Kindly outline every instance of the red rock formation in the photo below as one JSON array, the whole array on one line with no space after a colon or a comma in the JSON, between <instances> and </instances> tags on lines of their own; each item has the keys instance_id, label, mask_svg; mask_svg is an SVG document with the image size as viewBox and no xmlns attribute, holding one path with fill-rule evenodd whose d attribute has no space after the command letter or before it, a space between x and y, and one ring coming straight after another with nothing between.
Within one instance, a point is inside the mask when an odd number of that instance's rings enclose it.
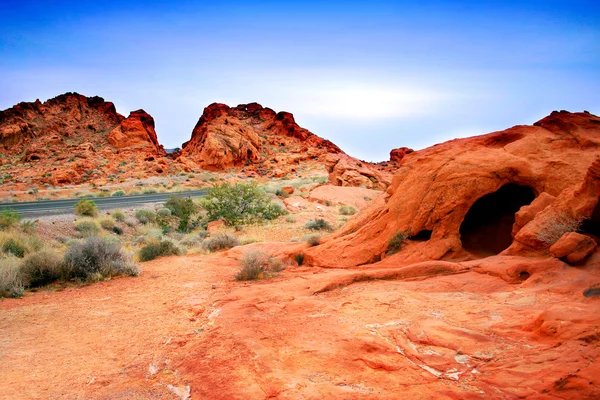
<instances>
[{"instance_id":1,"label":"red rock formation","mask_svg":"<svg viewBox=\"0 0 600 400\"><path fill-rule=\"evenodd\" d=\"M256 103L244 104L233 108L223 104L214 103L206 107L192 133L192 139L183 145L180 161L189 165L190 161L201 167L215 170L246 165L251 165L263 174L280 175L294 171L297 164L310 160L316 160L327 153L341 153L340 149L332 143L315 135L297 125L292 114L285 112L277 113Z\"/></svg>"},{"instance_id":2,"label":"red rock formation","mask_svg":"<svg viewBox=\"0 0 600 400\"><path fill-rule=\"evenodd\" d=\"M130 113L129 117L125 119L115 128L108 134L108 142L115 148L164 156L166 153L164 149L158 142L157 135L155 131L155 126L154 119L143 110L138 110Z\"/></svg>"},{"instance_id":3,"label":"red rock formation","mask_svg":"<svg viewBox=\"0 0 600 400\"><path fill-rule=\"evenodd\" d=\"M400 147L402 148L392 149L390 152L390 161L393 162L397 162L397 163L401 162L404 157L408 154L409 154L415 151L411 149L406 147Z\"/></svg>"},{"instance_id":4,"label":"red rock formation","mask_svg":"<svg viewBox=\"0 0 600 400\"><path fill-rule=\"evenodd\" d=\"M375 200L373 205L321 245L307 250L307 262L320 266L348 267L381 261L381 265L395 265L426 260L475 258L504 252L511 255L548 254L548 248L566 232L574 230L569 225L572 219L578 223L587 218L584 228L589 233L600 236L600 212L598 208L600 162L594 163L600 147L600 118L589 113L555 113L532 126L519 126L481 136L451 141L412 153L402 161L402 166L395 174L386 196ZM516 213L544 192L557 198L554 202L520 222L526 225L516 230L514 242L512 236ZM407 236L401 251L388 256L388 243L399 231Z\"/></svg>"},{"instance_id":5,"label":"red rock formation","mask_svg":"<svg viewBox=\"0 0 600 400\"><path fill-rule=\"evenodd\" d=\"M142 110L132 112L127 119L118 114L113 104L99 97L88 97L75 93L67 93L44 102L20 103L9 109L0 112L0 155L7 171L15 180L15 184L19 180L27 184L46 183L57 185L83 182L119 174L121 178L153 175L167 172L176 167L161 161L165 151L158 143L152 117Z\"/></svg>"},{"instance_id":6,"label":"red rock formation","mask_svg":"<svg viewBox=\"0 0 600 400\"><path fill-rule=\"evenodd\" d=\"M329 183L339 186L349 186L364 187L368 189L386 189L391 182L391 174L384 170L380 170L374 165L354 158L345 154L331 154L326 157L325 161L325 165L329 174Z\"/></svg>"}]
</instances>

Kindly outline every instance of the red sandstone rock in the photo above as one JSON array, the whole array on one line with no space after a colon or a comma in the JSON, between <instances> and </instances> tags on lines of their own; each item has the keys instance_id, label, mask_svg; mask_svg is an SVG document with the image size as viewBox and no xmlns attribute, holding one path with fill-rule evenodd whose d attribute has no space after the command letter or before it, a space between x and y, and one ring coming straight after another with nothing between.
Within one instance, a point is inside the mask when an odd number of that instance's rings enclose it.
<instances>
[{"instance_id":1,"label":"red sandstone rock","mask_svg":"<svg viewBox=\"0 0 600 400\"><path fill-rule=\"evenodd\" d=\"M590 114L561 112L544 119L533 126L519 126L477 137L454 140L412 153L402 161L402 167L396 171L386 196L373 201L371 205L350 221L328 241L306 251L305 263L328 267L350 267L380 261L384 264L440 259L444 260L477 258L500 253L518 255L548 255L548 248L564 233L574 229L567 227L570 218L576 225L587 219L583 230L600 232L600 211L596 211L600 192L600 162L595 162L600 141L600 118ZM515 215L521 207L530 203L539 192L556 197L556 201L543 209L512 238ZM402 250L393 255L388 255L389 242L399 231L406 236ZM562 122L568 123L568 131L561 130Z\"/></svg>"},{"instance_id":2,"label":"red sandstone rock","mask_svg":"<svg viewBox=\"0 0 600 400\"><path fill-rule=\"evenodd\" d=\"M573 232L567 232L559 240L550 247L550 253L557 258L563 259L570 264L579 264L592 254L596 250L597 246L596 242L588 236Z\"/></svg>"},{"instance_id":3,"label":"red sandstone rock","mask_svg":"<svg viewBox=\"0 0 600 400\"><path fill-rule=\"evenodd\" d=\"M406 155L415 152L412 149L405 147L395 149L391 150L390 155L390 161L393 162L401 162L402 160Z\"/></svg>"},{"instance_id":4,"label":"red sandstone rock","mask_svg":"<svg viewBox=\"0 0 600 400\"><path fill-rule=\"evenodd\" d=\"M528 223L533 220L536 215L550 205L553 204L556 199L556 197L549 194L545 192L543 192L530 204L522 207L515 215L515 222L512 229L512 235L513 237L518 233L520 229Z\"/></svg>"},{"instance_id":5,"label":"red sandstone rock","mask_svg":"<svg viewBox=\"0 0 600 400\"><path fill-rule=\"evenodd\" d=\"M166 153L163 148L159 145L156 132L154 128L155 126L154 119L143 110L138 110L130 113L129 117L125 119L115 128L108 134L108 142L113 146L120 149L164 156Z\"/></svg>"},{"instance_id":6,"label":"red sandstone rock","mask_svg":"<svg viewBox=\"0 0 600 400\"><path fill-rule=\"evenodd\" d=\"M27 183L34 184L42 182L54 184L67 184L98 181L102 178L112 174L119 174L121 178L134 177L144 177L155 174L159 171L166 172L179 170L178 164L171 162L158 168L146 169L142 162L146 157L161 158L166 153L158 143L152 117L142 110L134 111L127 119L117 113L113 103L105 102L101 97L87 97L74 93L67 93L44 102L20 103L9 109L0 112L0 152L9 157L16 154L22 154L19 161L7 161L6 171L17 176L25 175L31 180Z\"/></svg>"},{"instance_id":7,"label":"red sandstone rock","mask_svg":"<svg viewBox=\"0 0 600 400\"><path fill-rule=\"evenodd\" d=\"M184 143L181 155L187 162L192 161L202 168L221 169L251 164L259 165L271 169L273 164L277 164L277 175L281 176L294 169L295 165L302 161L313 159L328 153L341 153L340 149L332 143L317 136L296 124L292 114L284 112L277 113L256 103L241 105L233 108L223 104L214 103L206 107L192 134L190 141Z\"/></svg>"},{"instance_id":8,"label":"red sandstone rock","mask_svg":"<svg viewBox=\"0 0 600 400\"><path fill-rule=\"evenodd\" d=\"M282 186L281 189L282 193L283 193L287 195L291 195L295 192L293 191L295 190L293 186Z\"/></svg>"},{"instance_id":9,"label":"red sandstone rock","mask_svg":"<svg viewBox=\"0 0 600 400\"><path fill-rule=\"evenodd\" d=\"M207 226L207 231L211 233L214 233L221 229L225 225L225 221L221 219L222 220L217 220L209 222Z\"/></svg>"},{"instance_id":10,"label":"red sandstone rock","mask_svg":"<svg viewBox=\"0 0 600 400\"><path fill-rule=\"evenodd\" d=\"M386 172L377 170L372 164L358 160L345 154L331 154L326 157L325 161L325 165L329 173L329 183L339 186L349 186L364 187L368 189L386 189L391 182L390 174Z\"/></svg>"}]
</instances>

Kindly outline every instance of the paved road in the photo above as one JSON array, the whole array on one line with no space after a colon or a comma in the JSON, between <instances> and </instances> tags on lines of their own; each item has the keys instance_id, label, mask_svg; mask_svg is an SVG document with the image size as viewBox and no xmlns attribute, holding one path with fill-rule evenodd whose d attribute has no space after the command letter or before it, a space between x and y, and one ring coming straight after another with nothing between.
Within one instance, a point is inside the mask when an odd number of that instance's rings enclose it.
<instances>
[{"instance_id":1,"label":"paved road","mask_svg":"<svg viewBox=\"0 0 600 400\"><path fill-rule=\"evenodd\" d=\"M100 197L92 198L96 203L99 209L106 210L130 207L146 203L157 203L166 201L171 195L180 195L186 197L202 197L207 194L206 190L193 190L195 191L164 193L147 194L110 197ZM17 211L24 217L29 218L50 215L73 213L74 206L80 199L70 199L66 200L47 200L28 202L23 202L0 204L0 209L9 209Z\"/></svg>"}]
</instances>

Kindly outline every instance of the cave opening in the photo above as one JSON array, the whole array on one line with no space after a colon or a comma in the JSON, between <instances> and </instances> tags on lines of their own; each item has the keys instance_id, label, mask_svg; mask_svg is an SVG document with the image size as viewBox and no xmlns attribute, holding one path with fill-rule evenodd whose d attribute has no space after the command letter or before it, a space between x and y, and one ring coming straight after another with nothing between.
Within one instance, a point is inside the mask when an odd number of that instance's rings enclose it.
<instances>
[{"instance_id":1,"label":"cave opening","mask_svg":"<svg viewBox=\"0 0 600 400\"><path fill-rule=\"evenodd\" d=\"M531 187L510 183L503 186L495 192L483 196L476 201L467 213L460 227L460 234L463 248L471 254L483 257L498 254L510 246L512 242L512 227L515 221L515 213L523 206L530 204L535 198L535 193Z\"/></svg>"},{"instance_id":2,"label":"cave opening","mask_svg":"<svg viewBox=\"0 0 600 400\"><path fill-rule=\"evenodd\" d=\"M596 238L596 241L600 240L600 200L599 200L593 211L591 215L588 219L584 220L580 228L581 232L592 235Z\"/></svg>"},{"instance_id":3,"label":"cave opening","mask_svg":"<svg viewBox=\"0 0 600 400\"><path fill-rule=\"evenodd\" d=\"M408 237L409 240L416 241L427 241L431 239L432 231L430 230L423 230L412 236Z\"/></svg>"}]
</instances>

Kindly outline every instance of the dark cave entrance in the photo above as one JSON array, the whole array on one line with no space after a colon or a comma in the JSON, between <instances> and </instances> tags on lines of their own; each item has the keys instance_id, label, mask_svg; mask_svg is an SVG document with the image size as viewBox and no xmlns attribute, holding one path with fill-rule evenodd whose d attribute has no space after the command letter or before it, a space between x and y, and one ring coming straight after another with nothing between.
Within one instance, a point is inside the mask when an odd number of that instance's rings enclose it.
<instances>
[{"instance_id":1,"label":"dark cave entrance","mask_svg":"<svg viewBox=\"0 0 600 400\"><path fill-rule=\"evenodd\" d=\"M588 219L584 220L581 226L580 231L583 233L589 234L595 237L597 242L600 238L600 199L598 203L595 207L591 215Z\"/></svg>"},{"instance_id":2,"label":"dark cave entrance","mask_svg":"<svg viewBox=\"0 0 600 400\"><path fill-rule=\"evenodd\" d=\"M472 254L478 256L488 256L498 254L510 246L512 242L512 227L515 221L515 214L522 206L530 204L535 198L534 190L529 187L511 183L505 185L495 192L485 195L477 200L470 209L460 227L460 232L463 248Z\"/></svg>"}]
</instances>

